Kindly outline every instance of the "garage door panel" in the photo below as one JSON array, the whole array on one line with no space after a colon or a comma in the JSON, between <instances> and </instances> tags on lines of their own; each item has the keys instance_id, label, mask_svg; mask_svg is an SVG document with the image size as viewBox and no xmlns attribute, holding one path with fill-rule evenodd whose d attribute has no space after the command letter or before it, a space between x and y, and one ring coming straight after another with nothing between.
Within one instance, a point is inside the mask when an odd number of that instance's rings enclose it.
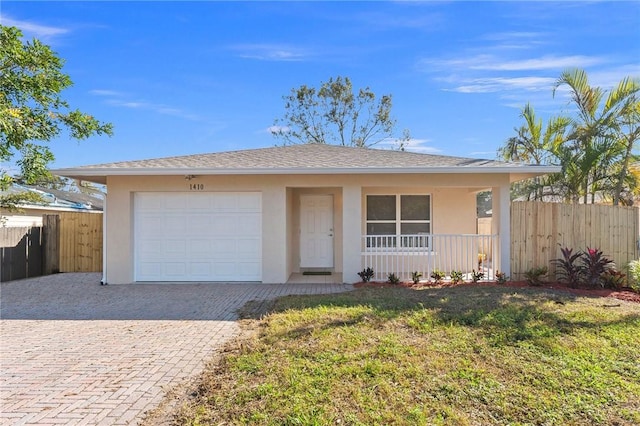
<instances>
[{"instance_id":1,"label":"garage door panel","mask_svg":"<svg viewBox=\"0 0 640 426\"><path fill-rule=\"evenodd\" d=\"M164 206L164 195L160 193L139 193L136 197L136 209L139 211L157 211L161 210Z\"/></svg>"},{"instance_id":2,"label":"garage door panel","mask_svg":"<svg viewBox=\"0 0 640 426\"><path fill-rule=\"evenodd\" d=\"M224 193L216 196L213 201L214 205L214 211L221 212L227 212L231 211L234 212L238 211L238 194L234 193Z\"/></svg>"},{"instance_id":3,"label":"garage door panel","mask_svg":"<svg viewBox=\"0 0 640 426\"><path fill-rule=\"evenodd\" d=\"M214 258L235 258L237 251L237 243L236 239L232 238L224 237L218 237L211 242L212 252Z\"/></svg>"},{"instance_id":4,"label":"garage door panel","mask_svg":"<svg viewBox=\"0 0 640 426\"><path fill-rule=\"evenodd\" d=\"M163 225L163 217L156 215L145 214L141 216L141 219L137 225L138 231L146 235L150 235L158 229L162 229Z\"/></svg>"},{"instance_id":5,"label":"garage door panel","mask_svg":"<svg viewBox=\"0 0 640 426\"><path fill-rule=\"evenodd\" d=\"M142 262L138 264L138 273L142 276L146 276L148 281L155 280L160 280L162 276L162 272L163 264L159 262Z\"/></svg>"},{"instance_id":6,"label":"garage door panel","mask_svg":"<svg viewBox=\"0 0 640 426\"><path fill-rule=\"evenodd\" d=\"M187 264L184 260L180 262L168 262L164 263L164 274L169 277L173 277L177 280L185 276L187 271Z\"/></svg>"},{"instance_id":7,"label":"garage door panel","mask_svg":"<svg viewBox=\"0 0 640 426\"><path fill-rule=\"evenodd\" d=\"M235 261L225 262L216 261L214 264L214 268L216 275L223 277L231 277L237 272L236 263Z\"/></svg>"},{"instance_id":8,"label":"garage door panel","mask_svg":"<svg viewBox=\"0 0 640 426\"><path fill-rule=\"evenodd\" d=\"M187 228L187 232L191 235L197 235L201 233L208 234L210 231L211 226L213 221L211 216L203 213L199 213L190 216L186 224Z\"/></svg>"},{"instance_id":9,"label":"garage door panel","mask_svg":"<svg viewBox=\"0 0 640 426\"><path fill-rule=\"evenodd\" d=\"M139 243L138 249L140 254L149 255L162 255L162 240L144 240Z\"/></svg>"},{"instance_id":10,"label":"garage door panel","mask_svg":"<svg viewBox=\"0 0 640 426\"><path fill-rule=\"evenodd\" d=\"M250 278L257 275L261 273L261 263L257 262L239 262L238 265L239 276L242 278L243 276L246 280L250 280Z\"/></svg>"},{"instance_id":11,"label":"garage door panel","mask_svg":"<svg viewBox=\"0 0 640 426\"><path fill-rule=\"evenodd\" d=\"M237 199L237 203L238 211L253 212L257 212L255 213L261 212L261 198L252 196L249 194L240 194Z\"/></svg>"},{"instance_id":12,"label":"garage door panel","mask_svg":"<svg viewBox=\"0 0 640 426\"><path fill-rule=\"evenodd\" d=\"M241 222L238 218L233 215L225 214L216 214L213 218L212 228L212 232L216 235L236 235L242 229Z\"/></svg>"},{"instance_id":13,"label":"garage door panel","mask_svg":"<svg viewBox=\"0 0 640 426\"><path fill-rule=\"evenodd\" d=\"M256 258L260 255L261 251L261 240L256 238L251 239L238 239L237 244L237 252L241 255L246 258Z\"/></svg>"},{"instance_id":14,"label":"garage door panel","mask_svg":"<svg viewBox=\"0 0 640 426\"><path fill-rule=\"evenodd\" d=\"M198 240L188 240L189 248L189 255L193 258L199 259L201 258L206 259L210 257L212 252L212 241L203 239Z\"/></svg>"},{"instance_id":15,"label":"garage door panel","mask_svg":"<svg viewBox=\"0 0 640 426\"><path fill-rule=\"evenodd\" d=\"M208 193L192 193L188 198L186 202L186 207L190 209L195 211L200 210L207 211L211 211L213 207L213 196Z\"/></svg>"},{"instance_id":16,"label":"garage door panel","mask_svg":"<svg viewBox=\"0 0 640 426\"><path fill-rule=\"evenodd\" d=\"M186 222L187 218L183 215L176 215L174 214L165 216L163 223L163 229L160 231L169 235L176 235L184 237L187 229Z\"/></svg>"},{"instance_id":17,"label":"garage door panel","mask_svg":"<svg viewBox=\"0 0 640 426\"><path fill-rule=\"evenodd\" d=\"M236 218L241 225L238 230L238 234L243 236L252 235L254 236L259 234L261 230L262 216L253 212L252 214L239 214Z\"/></svg>"},{"instance_id":18,"label":"garage door panel","mask_svg":"<svg viewBox=\"0 0 640 426\"><path fill-rule=\"evenodd\" d=\"M189 271L191 276L196 277L200 277L205 279L211 276L212 270L212 265L208 262L191 262L189 265Z\"/></svg>"},{"instance_id":19,"label":"garage door panel","mask_svg":"<svg viewBox=\"0 0 640 426\"><path fill-rule=\"evenodd\" d=\"M187 242L183 239L169 239L171 240L166 240L162 242L162 251L164 255L171 256L179 256L183 259L187 254Z\"/></svg>"},{"instance_id":20,"label":"garage door panel","mask_svg":"<svg viewBox=\"0 0 640 426\"><path fill-rule=\"evenodd\" d=\"M261 193L136 193L134 202L135 214L135 262L136 281L260 281L262 272L262 234Z\"/></svg>"},{"instance_id":21,"label":"garage door panel","mask_svg":"<svg viewBox=\"0 0 640 426\"><path fill-rule=\"evenodd\" d=\"M188 209L189 201L193 196L195 194L185 193L164 193L164 209L167 211L178 211L182 212L186 207Z\"/></svg>"}]
</instances>

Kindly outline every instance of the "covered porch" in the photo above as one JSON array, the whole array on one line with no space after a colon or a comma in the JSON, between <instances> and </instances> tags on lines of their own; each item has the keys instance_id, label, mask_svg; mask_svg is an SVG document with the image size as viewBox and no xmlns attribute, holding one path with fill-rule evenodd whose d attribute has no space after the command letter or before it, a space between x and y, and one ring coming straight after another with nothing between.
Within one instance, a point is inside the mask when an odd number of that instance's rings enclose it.
<instances>
[{"instance_id":1,"label":"covered porch","mask_svg":"<svg viewBox=\"0 0 640 426\"><path fill-rule=\"evenodd\" d=\"M465 281L472 281L472 274L482 273L481 281L495 280L497 271L509 275L510 207L508 179L504 179L497 184L482 186L468 186L468 180L454 178L444 182L438 177L430 177L429 181L392 177L384 182L378 177L340 185L335 176L334 184L323 186L301 185L286 187L287 236L286 240L287 262L285 283L334 282L352 283L361 281L358 273L370 267L374 272L373 281L387 281L391 273L403 281L411 281L414 272L421 274L421 281L429 280L433 272L442 273L447 280L453 271L460 273ZM485 235L477 233L476 192L491 189L493 217L491 228Z\"/></svg>"}]
</instances>

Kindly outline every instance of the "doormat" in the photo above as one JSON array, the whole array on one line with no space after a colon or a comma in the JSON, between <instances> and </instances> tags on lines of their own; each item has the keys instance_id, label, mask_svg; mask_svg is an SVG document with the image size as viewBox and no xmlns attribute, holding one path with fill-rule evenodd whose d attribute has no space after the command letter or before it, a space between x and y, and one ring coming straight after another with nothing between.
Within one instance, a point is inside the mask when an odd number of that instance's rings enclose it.
<instances>
[{"instance_id":1,"label":"doormat","mask_svg":"<svg viewBox=\"0 0 640 426\"><path fill-rule=\"evenodd\" d=\"M325 276L327 275L331 275L331 272L327 271L306 271L301 274L306 275L321 275Z\"/></svg>"}]
</instances>

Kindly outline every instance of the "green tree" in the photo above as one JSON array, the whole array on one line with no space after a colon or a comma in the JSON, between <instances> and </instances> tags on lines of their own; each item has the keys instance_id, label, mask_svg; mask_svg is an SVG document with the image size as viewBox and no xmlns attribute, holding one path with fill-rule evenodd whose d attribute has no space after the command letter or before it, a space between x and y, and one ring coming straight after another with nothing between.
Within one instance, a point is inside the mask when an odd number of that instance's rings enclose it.
<instances>
[{"instance_id":1,"label":"green tree","mask_svg":"<svg viewBox=\"0 0 640 426\"><path fill-rule=\"evenodd\" d=\"M48 46L35 39L31 41L22 42L23 34L19 29L0 25L0 161L7 162L16 157L22 180L29 185L49 178L50 174L46 166L55 158L46 143L60 135L65 128L71 137L80 140L95 135L112 134L112 124L100 122L92 116L77 110L72 110L59 93L73 84L70 77L62 72L64 61ZM14 179L5 170L0 170L0 189L6 190ZM0 197L0 207L10 207L20 202L20 197Z\"/></svg>"},{"instance_id":2,"label":"green tree","mask_svg":"<svg viewBox=\"0 0 640 426\"><path fill-rule=\"evenodd\" d=\"M613 204L618 205L623 197L624 191L628 192L630 198L639 185L632 171L632 165L640 160L640 156L634 153L634 148L640 139L640 101L638 97L640 81L625 78L610 94L606 104L617 104L620 97L624 99L614 128L616 142L613 153L619 160L614 167L612 179L612 192Z\"/></svg>"},{"instance_id":3,"label":"green tree","mask_svg":"<svg viewBox=\"0 0 640 426\"><path fill-rule=\"evenodd\" d=\"M571 69L562 73L554 86L553 95L561 87L567 87L576 113L571 119L570 130L565 142L557 148L558 156L562 159L563 173L566 177L564 187L566 197L576 203L581 197L586 204L590 195L592 204L598 193L612 195L614 204L619 202L632 163L634 146L638 139L638 105L637 95L640 88L640 84L637 79L625 78L611 91L605 99L606 91L599 87L594 87L589 84L587 73L580 69Z\"/></svg>"},{"instance_id":4,"label":"green tree","mask_svg":"<svg viewBox=\"0 0 640 426\"><path fill-rule=\"evenodd\" d=\"M534 109L528 102L520 113L525 123L515 130L517 135L508 139L504 146L499 148L498 155L508 161L515 161L539 165L558 164L558 159L555 154L557 146L563 143L565 133L570 121L565 117L551 117L543 131L543 121L536 117ZM544 191L557 177L551 176L547 178L539 177L520 183L517 187L518 195L526 195L528 199L543 200Z\"/></svg>"},{"instance_id":5,"label":"green tree","mask_svg":"<svg viewBox=\"0 0 640 426\"><path fill-rule=\"evenodd\" d=\"M275 130L271 133L286 144L313 143L363 147L369 147L392 137L396 122L391 116L392 99L390 95L384 95L378 100L373 92L367 87L354 93L350 78L337 77L321 84L318 89L304 85L293 89L289 95L283 97L285 104L285 112L283 117L275 120Z\"/></svg>"},{"instance_id":6,"label":"green tree","mask_svg":"<svg viewBox=\"0 0 640 426\"><path fill-rule=\"evenodd\" d=\"M560 88L567 89L574 115L552 117L543 132L542 121L536 118L532 107L528 103L523 109L521 115L525 122L497 153L506 160L531 163L561 165L562 173L542 179L526 181L513 189L520 195L525 194L531 199L542 199L542 194L561 195L566 201L592 203L604 196L610 198L614 204L630 202L638 191L639 179L633 168L640 159L636 152L637 143L640 136L640 105L638 99L640 84L638 79L624 78L611 92L590 85L585 70L571 69L563 72L555 84L553 91L554 97Z\"/></svg>"}]
</instances>

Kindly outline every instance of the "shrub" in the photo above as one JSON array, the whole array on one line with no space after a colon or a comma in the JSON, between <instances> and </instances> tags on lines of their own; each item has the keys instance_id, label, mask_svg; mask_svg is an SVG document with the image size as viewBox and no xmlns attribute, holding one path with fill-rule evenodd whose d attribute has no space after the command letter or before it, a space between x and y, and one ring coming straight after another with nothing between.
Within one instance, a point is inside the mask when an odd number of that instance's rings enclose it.
<instances>
[{"instance_id":1,"label":"shrub","mask_svg":"<svg viewBox=\"0 0 640 426\"><path fill-rule=\"evenodd\" d=\"M584 254L583 252L579 252L573 253L573 249L567 247L563 248L561 247L562 258L552 259L551 263L556 265L557 269L556 273L558 278L558 281L566 283L573 287L577 287L582 283L584 272L583 267L576 262L582 258Z\"/></svg>"},{"instance_id":2,"label":"shrub","mask_svg":"<svg viewBox=\"0 0 640 426\"><path fill-rule=\"evenodd\" d=\"M546 282L545 278L548 272L548 269L545 265L541 267L536 267L532 268L525 272L525 278L529 285L536 286L541 286Z\"/></svg>"},{"instance_id":3,"label":"shrub","mask_svg":"<svg viewBox=\"0 0 640 426\"><path fill-rule=\"evenodd\" d=\"M412 272L412 280L414 284L418 284L420 280L421 276L422 278L422 273L417 271L413 271L415 272Z\"/></svg>"},{"instance_id":4,"label":"shrub","mask_svg":"<svg viewBox=\"0 0 640 426\"><path fill-rule=\"evenodd\" d=\"M471 274L472 282L475 283L476 283L484 278L484 273L485 272L472 270L472 276Z\"/></svg>"},{"instance_id":5,"label":"shrub","mask_svg":"<svg viewBox=\"0 0 640 426\"><path fill-rule=\"evenodd\" d=\"M445 277L446 275L445 273L437 269L434 269L430 275L430 277L434 280L436 284L440 284Z\"/></svg>"},{"instance_id":6,"label":"shrub","mask_svg":"<svg viewBox=\"0 0 640 426\"><path fill-rule=\"evenodd\" d=\"M463 273L460 271L456 270L452 270L450 273L451 283L456 284L462 283L463 281Z\"/></svg>"},{"instance_id":7,"label":"shrub","mask_svg":"<svg viewBox=\"0 0 640 426\"><path fill-rule=\"evenodd\" d=\"M508 276L503 272L496 271L495 277L498 283L500 284L504 284L507 282L508 278Z\"/></svg>"},{"instance_id":8,"label":"shrub","mask_svg":"<svg viewBox=\"0 0 640 426\"><path fill-rule=\"evenodd\" d=\"M603 274L608 271L614 269L615 266L613 261L605 257L600 249L593 249L588 247L581 259L582 267L586 283L589 287L604 286L603 278Z\"/></svg>"},{"instance_id":9,"label":"shrub","mask_svg":"<svg viewBox=\"0 0 640 426\"><path fill-rule=\"evenodd\" d=\"M633 290L640 293L640 258L639 260L635 260L629 263L628 267L629 269L629 280L628 278L629 285Z\"/></svg>"},{"instance_id":10,"label":"shrub","mask_svg":"<svg viewBox=\"0 0 640 426\"><path fill-rule=\"evenodd\" d=\"M387 281L392 284L399 284L400 280L398 276L394 273L390 273L389 275L388 273L388 279Z\"/></svg>"},{"instance_id":11,"label":"shrub","mask_svg":"<svg viewBox=\"0 0 640 426\"><path fill-rule=\"evenodd\" d=\"M603 273L601 277L602 279L602 283L603 287L608 288L615 289L619 289L623 287L626 281L626 274L620 271L613 269L609 269Z\"/></svg>"},{"instance_id":12,"label":"shrub","mask_svg":"<svg viewBox=\"0 0 640 426\"><path fill-rule=\"evenodd\" d=\"M362 280L364 282L368 282L373 278L374 274L374 272L372 268L368 267L367 268L360 272L358 272L358 274Z\"/></svg>"}]
</instances>

